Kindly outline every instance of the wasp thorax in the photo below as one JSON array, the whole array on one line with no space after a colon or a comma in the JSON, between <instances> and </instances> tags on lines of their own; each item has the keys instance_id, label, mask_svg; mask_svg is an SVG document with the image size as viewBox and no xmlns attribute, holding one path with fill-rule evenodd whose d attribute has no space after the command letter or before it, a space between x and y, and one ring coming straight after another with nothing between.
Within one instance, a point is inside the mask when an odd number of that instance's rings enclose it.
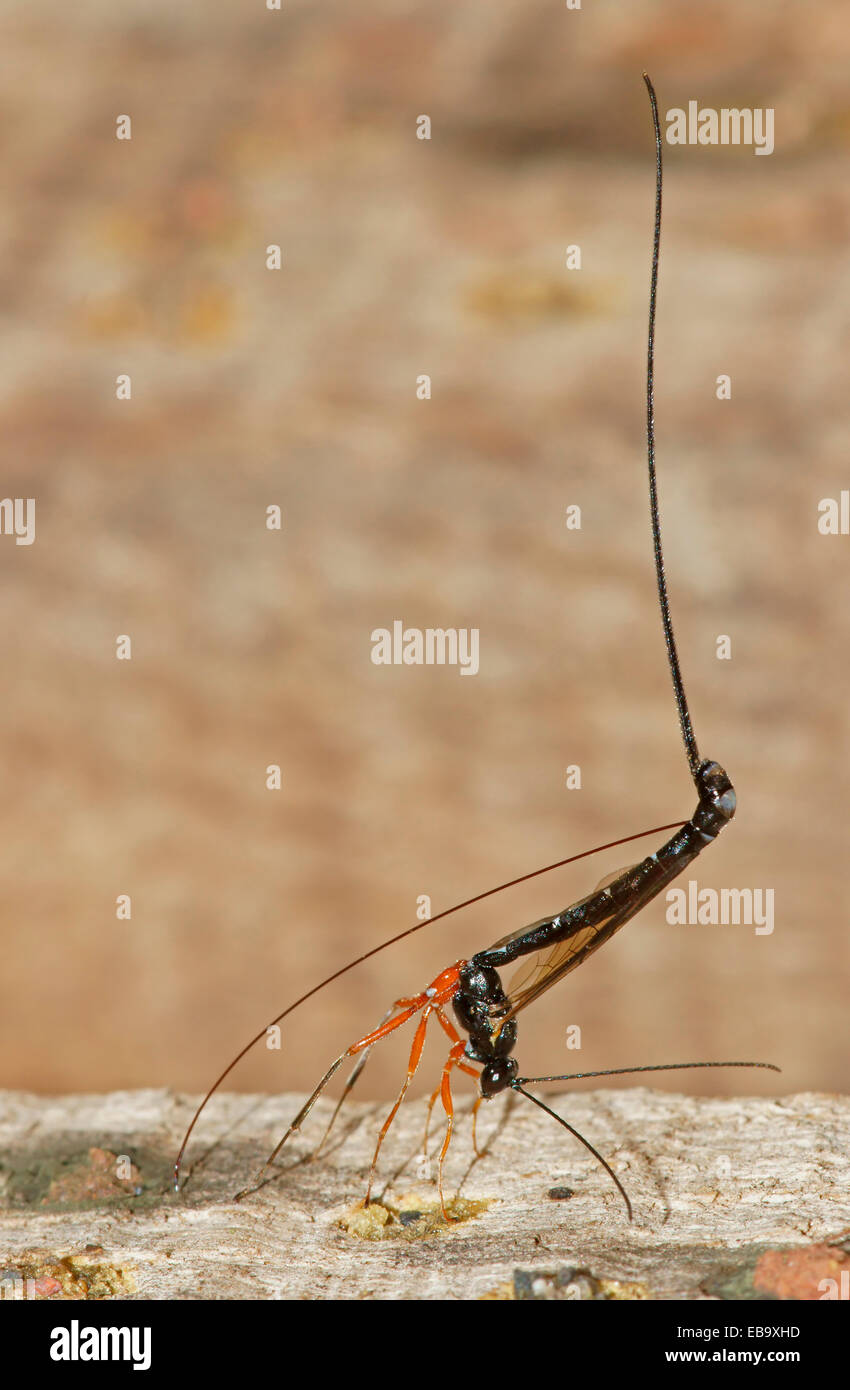
<instances>
[{"instance_id":1,"label":"wasp thorax","mask_svg":"<svg viewBox=\"0 0 850 1390\"><path fill-rule=\"evenodd\" d=\"M464 994L488 1003L494 1002L504 998L500 977L496 969L486 966L477 965L472 961L461 968L460 973L461 988Z\"/></svg>"},{"instance_id":2,"label":"wasp thorax","mask_svg":"<svg viewBox=\"0 0 850 1390\"><path fill-rule=\"evenodd\" d=\"M505 1003L506 999L498 973L493 967L482 967L469 964L460 969L461 988L452 1001L455 1014L462 1028L479 1041L492 1030L493 1011Z\"/></svg>"}]
</instances>

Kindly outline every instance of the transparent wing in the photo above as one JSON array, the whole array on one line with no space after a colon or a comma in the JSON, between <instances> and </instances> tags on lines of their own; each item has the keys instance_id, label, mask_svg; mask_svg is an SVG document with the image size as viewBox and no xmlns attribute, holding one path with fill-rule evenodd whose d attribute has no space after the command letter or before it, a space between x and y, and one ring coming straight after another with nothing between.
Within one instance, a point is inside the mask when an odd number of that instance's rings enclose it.
<instances>
[{"instance_id":1,"label":"transparent wing","mask_svg":"<svg viewBox=\"0 0 850 1390\"><path fill-rule=\"evenodd\" d=\"M578 926L574 933L562 941L529 957L519 968L510 982L507 992L511 1010L507 1016L511 1018L577 967L614 934L634 914L627 908L612 905L611 912L589 925ZM600 890L630 870L620 870L603 878L592 896ZM527 927L511 936L521 936Z\"/></svg>"}]
</instances>

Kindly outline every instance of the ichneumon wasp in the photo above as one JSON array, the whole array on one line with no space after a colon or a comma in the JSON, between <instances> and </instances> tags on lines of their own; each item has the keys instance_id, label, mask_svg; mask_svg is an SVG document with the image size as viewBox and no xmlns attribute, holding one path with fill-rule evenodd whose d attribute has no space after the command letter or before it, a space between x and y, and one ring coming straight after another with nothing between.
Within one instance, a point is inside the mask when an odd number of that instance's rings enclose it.
<instances>
[{"instance_id":1,"label":"ichneumon wasp","mask_svg":"<svg viewBox=\"0 0 850 1390\"><path fill-rule=\"evenodd\" d=\"M662 142L656 93L648 76L643 73L652 111L656 161L656 184L650 284L646 389L646 427L650 514L661 620L685 753L699 800L690 820L648 830L601 847L607 849L648 835L674 831L660 848L560 912L513 932L466 960L459 960L441 971L422 993L397 999L379 1026L352 1044L332 1063L258 1174L258 1184L289 1138L298 1131L337 1070L348 1060L357 1059L325 1133L326 1138L345 1099L361 1073L372 1047L418 1015L405 1081L381 1129L372 1161L366 1199L368 1204L382 1144L419 1066L429 1022L433 1016L451 1044L438 1086L430 1098L428 1116L439 1098L446 1116L446 1130L439 1156L438 1183L442 1213L449 1220L443 1193L443 1166L453 1133L452 1073L457 1070L475 1078L480 1087L474 1114L481 1102L509 1089L527 1098L569 1131L597 1159L617 1187L631 1220L633 1210L625 1189L606 1159L563 1118L525 1087L595 1077L701 1068L740 1067L779 1068L764 1062L691 1062L539 1077L521 1077L514 1054L519 1013L586 960L711 845L735 814L736 796L728 775L717 762L700 758L686 698L670 614L662 550L655 464L654 399L654 349L662 201ZM183 1157L194 1127L209 1099L246 1053L306 1000L363 961L428 925L421 921L338 969L283 1011L240 1051L210 1088L191 1120L175 1163L174 1179L177 1190ZM428 919L436 921L508 888L587 856L595 849L558 862L481 893ZM525 963L506 991L499 976L502 968L522 959Z\"/></svg>"}]
</instances>

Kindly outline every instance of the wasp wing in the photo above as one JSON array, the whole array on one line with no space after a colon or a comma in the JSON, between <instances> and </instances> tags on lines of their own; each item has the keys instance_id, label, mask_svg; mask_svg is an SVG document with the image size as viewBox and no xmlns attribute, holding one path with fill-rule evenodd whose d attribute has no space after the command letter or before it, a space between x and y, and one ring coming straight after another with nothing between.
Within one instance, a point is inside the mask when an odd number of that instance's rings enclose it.
<instances>
[{"instance_id":1,"label":"wasp wing","mask_svg":"<svg viewBox=\"0 0 850 1390\"><path fill-rule=\"evenodd\" d=\"M558 943L531 956L520 968L511 980L507 991L510 1008L506 1018L512 1017L537 999L547 990L580 965L634 915L636 908L617 906L612 902L610 913L599 916L590 924L577 921L575 931ZM600 889L632 870L621 870L606 877L591 897L595 897ZM528 931L527 927L503 940L508 941Z\"/></svg>"}]
</instances>

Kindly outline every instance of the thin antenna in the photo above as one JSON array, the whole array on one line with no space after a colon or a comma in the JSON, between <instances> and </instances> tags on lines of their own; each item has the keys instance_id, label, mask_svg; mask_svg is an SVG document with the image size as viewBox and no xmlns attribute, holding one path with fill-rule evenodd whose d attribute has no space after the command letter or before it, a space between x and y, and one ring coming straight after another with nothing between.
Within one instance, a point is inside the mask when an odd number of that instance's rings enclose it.
<instances>
[{"instance_id":1,"label":"thin antenna","mask_svg":"<svg viewBox=\"0 0 850 1390\"><path fill-rule=\"evenodd\" d=\"M608 1162L588 1140L566 1120L537 1097L524 1089L518 1080L512 1082L512 1089L522 1095L548 1114L572 1134L598 1161L611 1178L618 1190L626 1206L629 1222L633 1221L633 1214L631 1202L625 1188Z\"/></svg>"},{"instance_id":2,"label":"thin antenna","mask_svg":"<svg viewBox=\"0 0 850 1390\"><path fill-rule=\"evenodd\" d=\"M727 1068L731 1067L765 1069L781 1072L781 1068L773 1064L760 1062L738 1061L723 1062L711 1061L690 1062L692 1063L644 1065L615 1069L542 1077L522 1077L516 1078L517 1083L522 1085L549 1083L557 1081L566 1081L649 1072L704 1068Z\"/></svg>"},{"instance_id":3,"label":"thin antenna","mask_svg":"<svg viewBox=\"0 0 850 1390\"><path fill-rule=\"evenodd\" d=\"M513 1091L518 1092L536 1104L576 1137L599 1162L612 1179L624 1201L630 1223L633 1218L631 1202L625 1189L610 1165L582 1134L560 1115L536 1096L523 1088L528 1085L648 1072L702 1068L761 1068L780 1072L781 1068L769 1063L737 1061L723 1062L708 1061L690 1063L649 1065L545 1077L516 1077L510 1084Z\"/></svg>"},{"instance_id":4,"label":"thin antenna","mask_svg":"<svg viewBox=\"0 0 850 1390\"><path fill-rule=\"evenodd\" d=\"M648 331L646 402L647 406L647 447L651 520L659 602L669 665L687 760L695 782L700 765L700 755L693 730L682 677L670 613L662 549L655 464L654 373L655 326L662 208L662 142L656 93L648 74L644 71L643 76L650 98L654 127L656 151L656 188Z\"/></svg>"}]
</instances>

